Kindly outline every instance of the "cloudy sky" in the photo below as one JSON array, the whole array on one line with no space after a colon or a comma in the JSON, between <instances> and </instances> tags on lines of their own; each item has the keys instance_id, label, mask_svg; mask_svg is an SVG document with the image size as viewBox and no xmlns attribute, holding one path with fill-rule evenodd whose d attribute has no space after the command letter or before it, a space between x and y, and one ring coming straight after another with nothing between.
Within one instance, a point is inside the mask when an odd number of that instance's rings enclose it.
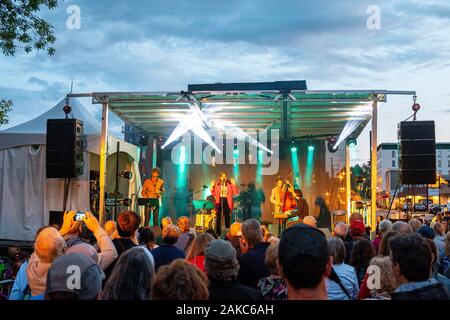
<instances>
[{"instance_id":1,"label":"cloudy sky","mask_svg":"<svg viewBox=\"0 0 450 320\"><path fill-rule=\"evenodd\" d=\"M35 117L55 104L69 91L72 80L75 92L114 91L177 91L186 89L189 83L307 79L308 89L365 89L416 90L421 108L419 119L432 119L436 121L438 141L450 141L450 5L449 1L375 0L336 1L264 0L141 0L125 1L111 0L85 1L61 1L58 9L50 12L42 11L42 16L53 23L57 38L55 56L48 56L44 53L18 54L12 57L0 56L0 97L14 100L15 106L10 115L10 124L0 129L4 129ZM411 97L392 97L379 108L379 142L396 141L396 124L411 114ZM66 27L67 9L71 5L78 5L81 11L81 30L71 30ZM368 30L367 25L369 4L380 7L381 25L380 30ZM368 157L368 128L360 137L355 157L356 162L366 161ZM99 117L98 106L89 105L95 115ZM114 120L112 130L119 131L120 123Z\"/></svg>"}]
</instances>

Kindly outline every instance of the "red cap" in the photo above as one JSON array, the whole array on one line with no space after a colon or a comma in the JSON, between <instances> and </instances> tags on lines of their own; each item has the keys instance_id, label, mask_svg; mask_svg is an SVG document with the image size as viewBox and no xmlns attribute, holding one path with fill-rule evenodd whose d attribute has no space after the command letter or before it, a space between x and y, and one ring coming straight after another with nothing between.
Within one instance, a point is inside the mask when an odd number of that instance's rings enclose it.
<instances>
[{"instance_id":1,"label":"red cap","mask_svg":"<svg viewBox=\"0 0 450 320\"><path fill-rule=\"evenodd\" d=\"M351 236L355 237L358 236L364 236L365 234L365 226L363 221L359 220L353 220L350 225L350 232Z\"/></svg>"}]
</instances>

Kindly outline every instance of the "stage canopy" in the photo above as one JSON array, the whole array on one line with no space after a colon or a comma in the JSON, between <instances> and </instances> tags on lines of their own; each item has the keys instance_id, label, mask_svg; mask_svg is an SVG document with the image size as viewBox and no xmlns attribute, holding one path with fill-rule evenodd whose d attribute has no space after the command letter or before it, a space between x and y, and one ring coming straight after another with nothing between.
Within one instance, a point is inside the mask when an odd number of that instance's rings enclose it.
<instances>
[{"instance_id":1,"label":"stage canopy","mask_svg":"<svg viewBox=\"0 0 450 320\"><path fill-rule=\"evenodd\" d=\"M216 122L232 124L244 130L280 129L281 136L285 138L293 138L312 137L316 139L325 138L329 136L339 136L348 121L358 121L353 135L358 136L372 116L372 101L384 101L385 95L369 92L333 92L291 91L288 95L277 92L226 92L150 93L122 93L108 94L109 109L125 122L140 128L144 131L164 135L170 134L185 115L190 112L193 105L206 111L210 120ZM100 94L94 98L101 100L104 95Z\"/></svg>"}]
</instances>

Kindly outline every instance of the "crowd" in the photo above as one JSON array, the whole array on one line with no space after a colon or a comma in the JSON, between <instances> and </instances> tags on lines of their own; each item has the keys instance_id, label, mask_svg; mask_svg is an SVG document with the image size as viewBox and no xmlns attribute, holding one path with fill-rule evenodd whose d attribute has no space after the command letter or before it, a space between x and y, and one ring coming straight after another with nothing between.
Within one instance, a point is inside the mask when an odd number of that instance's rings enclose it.
<instances>
[{"instance_id":1,"label":"crowd","mask_svg":"<svg viewBox=\"0 0 450 320\"><path fill-rule=\"evenodd\" d=\"M188 217L180 217L175 223L169 218L163 218L159 228L141 227L141 217L133 211L120 212L117 221L107 221L103 228L94 215L87 213L82 222L74 220L75 212L65 212L62 227L46 226L37 231L34 244L34 252L17 267L14 284L9 295L9 300L260 300L354 300L358 299L385 300L448 300L450 296L450 236L446 220L424 221L413 219L408 222L383 220L378 223L375 237L371 238L360 214L352 214L348 223L337 223L328 237L317 226L317 221L312 217L285 230L280 238L270 232L267 224L254 219L234 223L219 237L211 230L197 235Z\"/></svg>"}]
</instances>

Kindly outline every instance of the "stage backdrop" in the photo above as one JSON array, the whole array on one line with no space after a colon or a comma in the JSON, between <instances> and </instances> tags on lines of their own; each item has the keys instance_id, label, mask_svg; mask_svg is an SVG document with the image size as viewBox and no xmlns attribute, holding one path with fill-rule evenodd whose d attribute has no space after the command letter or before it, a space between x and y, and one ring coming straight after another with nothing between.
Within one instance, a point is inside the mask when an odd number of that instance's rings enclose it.
<instances>
[{"instance_id":1,"label":"stage backdrop","mask_svg":"<svg viewBox=\"0 0 450 320\"><path fill-rule=\"evenodd\" d=\"M318 215L318 210L314 204L315 198L320 195L324 196L327 189L326 184L327 180L325 166L325 144L321 142L315 142L314 150L308 150L309 143L297 143L297 152L292 152L289 144L280 147L280 155L279 170L273 175L260 175L261 167L253 164L226 165L222 164L211 165L205 164L188 164L184 165L174 164L170 157L170 150L164 151L160 164L162 168L162 177L165 181L166 194L163 199L160 217L168 215L173 218L194 213L192 206L192 200L206 199L209 194L209 185L217 179L219 173L223 171L227 173L228 177L233 177L242 192L248 189L249 184L255 186L249 190L252 201L251 217L261 220L273 221L272 216L273 207L270 201L271 190L275 185L275 179L279 176L284 179L288 176L290 169L294 172L291 182L295 178L295 184L300 187L309 205L311 215ZM238 213L236 219L243 219Z\"/></svg>"}]
</instances>

